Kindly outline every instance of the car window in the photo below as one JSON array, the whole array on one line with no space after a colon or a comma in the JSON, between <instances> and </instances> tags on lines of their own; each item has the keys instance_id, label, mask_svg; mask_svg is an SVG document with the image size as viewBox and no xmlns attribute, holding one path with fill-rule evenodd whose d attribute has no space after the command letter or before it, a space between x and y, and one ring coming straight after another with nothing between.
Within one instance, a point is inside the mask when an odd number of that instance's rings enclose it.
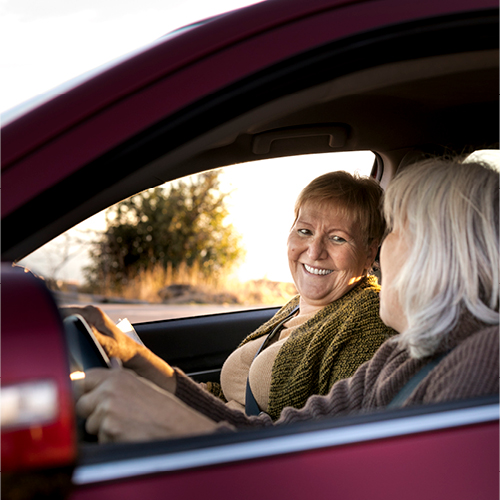
<instances>
[{"instance_id":1,"label":"car window","mask_svg":"<svg viewBox=\"0 0 500 500\"><path fill-rule=\"evenodd\" d=\"M92 303L100 305L115 321L126 316L132 322L181 317L266 306L282 305L296 293L288 268L286 241L293 219L294 202L299 193L313 178L331 170L346 170L369 176L376 157L371 151L297 156L259 161L231 166L183 178L137 194L113 206L76 226L34 252L19 263L45 279L61 304Z\"/></svg>"}]
</instances>

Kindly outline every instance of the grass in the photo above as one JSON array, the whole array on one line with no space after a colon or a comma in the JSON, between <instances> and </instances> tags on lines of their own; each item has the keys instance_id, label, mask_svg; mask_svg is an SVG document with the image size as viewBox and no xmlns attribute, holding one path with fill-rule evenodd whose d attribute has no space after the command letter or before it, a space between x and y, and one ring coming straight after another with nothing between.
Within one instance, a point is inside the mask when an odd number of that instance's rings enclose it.
<instances>
[{"instance_id":1,"label":"grass","mask_svg":"<svg viewBox=\"0 0 500 500\"><path fill-rule=\"evenodd\" d=\"M166 268L158 265L150 269L144 270L129 278L126 284L122 286L118 293L104 283L96 290L91 291L101 295L112 296L130 300L138 300L153 303L196 303L219 304L264 305L282 305L297 293L295 286L291 283L274 282L265 279L242 282L229 275L214 277L205 277L196 266L189 267L183 263L175 269L170 265Z\"/></svg>"}]
</instances>

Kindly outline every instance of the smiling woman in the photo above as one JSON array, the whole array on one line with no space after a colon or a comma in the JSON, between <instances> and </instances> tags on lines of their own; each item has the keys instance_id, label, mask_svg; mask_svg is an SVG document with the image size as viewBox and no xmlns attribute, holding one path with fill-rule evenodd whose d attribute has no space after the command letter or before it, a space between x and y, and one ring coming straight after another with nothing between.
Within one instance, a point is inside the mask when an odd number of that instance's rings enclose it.
<instances>
[{"instance_id":1,"label":"smiling woman","mask_svg":"<svg viewBox=\"0 0 500 500\"><path fill-rule=\"evenodd\" d=\"M246 409L247 414L258 414L262 409L276 419L285 406L301 408L311 393L326 394L334 381L350 376L359 365L370 358L378 347L394 332L382 324L378 315L378 284L376 278L369 275L385 226L380 211L381 188L375 180L339 171L325 174L311 181L299 194L295 207L296 218L288 237L288 259L291 272L299 294L287 304L268 322L244 340L239 347L226 361L221 371L221 389L215 384L208 384L208 389L228 402L231 408Z\"/></svg>"},{"instance_id":2,"label":"smiling woman","mask_svg":"<svg viewBox=\"0 0 500 500\"><path fill-rule=\"evenodd\" d=\"M288 239L288 257L290 269L301 298L301 309L305 312L313 312L338 299L354 287L370 270L376 255L384 230L384 225L380 217L374 217L377 211L380 198L380 188L372 179L357 179L344 172L335 172L321 176L310 183L300 194L295 207L296 218Z\"/></svg>"},{"instance_id":3,"label":"smiling woman","mask_svg":"<svg viewBox=\"0 0 500 500\"><path fill-rule=\"evenodd\" d=\"M326 207L322 210L313 202L307 202L299 211L298 219L294 224L288 240L288 259L293 278L303 302L308 303L302 308L311 312L321 309L325 305L338 299L353 287L366 273L374 259L378 248L377 242L367 249L362 236L351 220L342 215L336 207Z\"/></svg>"}]
</instances>

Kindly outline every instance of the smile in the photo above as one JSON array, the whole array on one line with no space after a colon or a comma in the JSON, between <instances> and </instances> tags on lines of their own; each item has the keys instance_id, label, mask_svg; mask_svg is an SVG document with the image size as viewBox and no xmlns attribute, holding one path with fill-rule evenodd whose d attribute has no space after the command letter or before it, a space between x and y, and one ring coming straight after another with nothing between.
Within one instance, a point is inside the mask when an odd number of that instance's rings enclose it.
<instances>
[{"instance_id":1,"label":"smile","mask_svg":"<svg viewBox=\"0 0 500 500\"><path fill-rule=\"evenodd\" d=\"M324 269L320 269L309 266L307 264L303 264L303 265L307 272L311 273L312 274L319 275L324 276L322 275L327 275L333 272L332 270Z\"/></svg>"}]
</instances>

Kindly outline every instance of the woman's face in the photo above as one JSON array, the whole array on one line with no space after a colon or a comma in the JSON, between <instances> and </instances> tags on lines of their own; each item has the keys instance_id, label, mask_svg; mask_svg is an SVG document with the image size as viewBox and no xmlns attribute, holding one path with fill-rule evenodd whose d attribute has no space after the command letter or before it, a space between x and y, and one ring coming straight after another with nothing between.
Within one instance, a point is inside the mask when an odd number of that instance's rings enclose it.
<instances>
[{"instance_id":1,"label":"woman's face","mask_svg":"<svg viewBox=\"0 0 500 500\"><path fill-rule=\"evenodd\" d=\"M289 266L296 286L301 298L301 309L307 305L310 309L321 308L341 297L354 286L371 266L377 251L377 242L375 242L368 249L358 227L333 204L320 204L310 200L301 207L288 239L288 254Z\"/></svg>"},{"instance_id":2,"label":"woman's face","mask_svg":"<svg viewBox=\"0 0 500 500\"><path fill-rule=\"evenodd\" d=\"M394 280L406 259L409 250L404 229L400 228L389 233L385 238L381 246L380 261L382 281L380 296L380 316L383 322L387 325L400 333L407 329L408 325L407 320L400 303L398 295L392 287Z\"/></svg>"}]
</instances>

